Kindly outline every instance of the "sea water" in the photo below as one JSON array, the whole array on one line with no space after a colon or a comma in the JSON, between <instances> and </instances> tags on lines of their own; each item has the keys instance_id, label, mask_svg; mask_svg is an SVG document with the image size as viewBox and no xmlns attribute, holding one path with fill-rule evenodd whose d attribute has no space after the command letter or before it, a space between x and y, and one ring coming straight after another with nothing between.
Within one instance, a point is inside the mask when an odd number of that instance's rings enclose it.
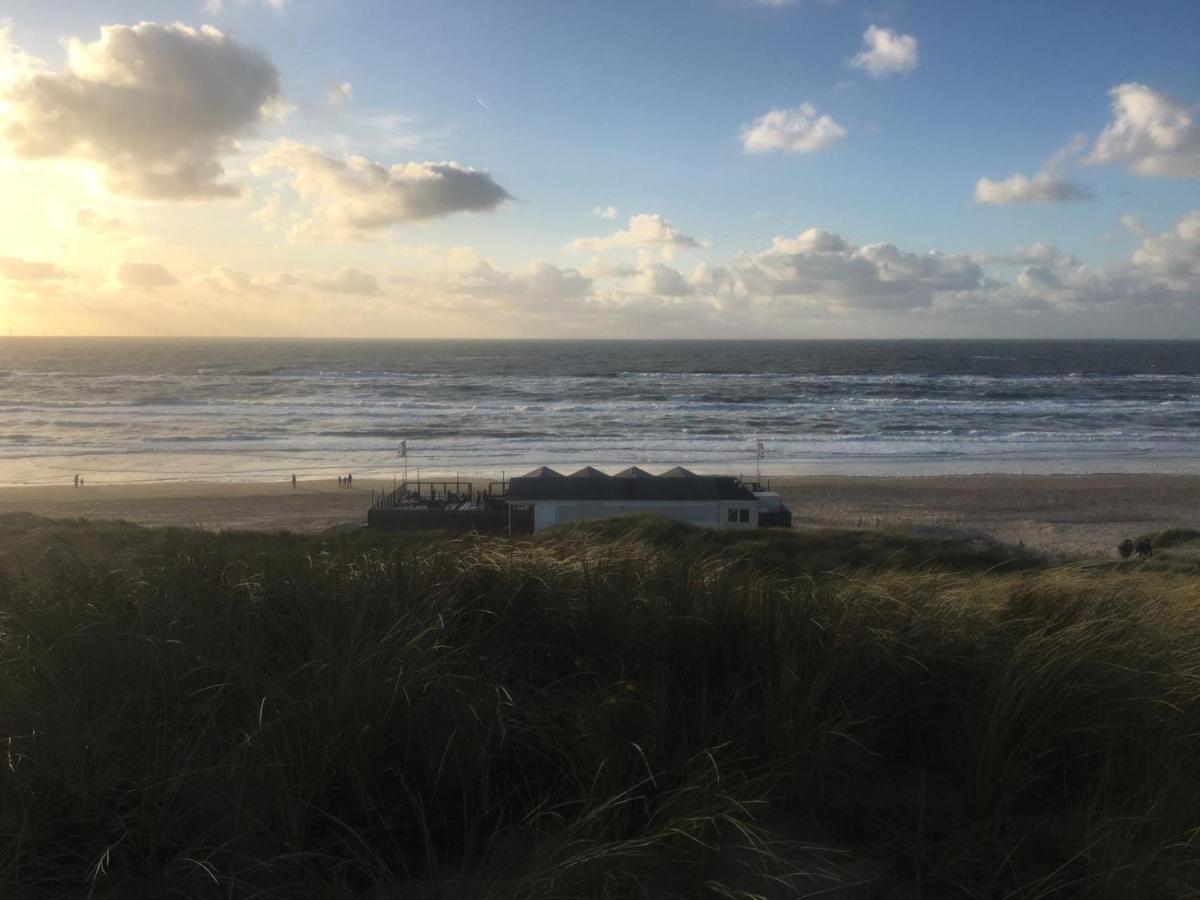
<instances>
[{"instance_id":1,"label":"sea water","mask_svg":"<svg viewBox=\"0 0 1200 900\"><path fill-rule=\"evenodd\" d=\"M409 474L514 474L544 463L559 468L687 465L703 471L750 474L755 471L758 441L765 447L764 474L930 474L964 472L1200 472L1200 342L1090 341L534 341L342 341L0 338L0 484L68 483L77 472L93 482L183 480L266 481L297 477L392 476L401 472L400 441L406 441Z\"/></svg>"}]
</instances>

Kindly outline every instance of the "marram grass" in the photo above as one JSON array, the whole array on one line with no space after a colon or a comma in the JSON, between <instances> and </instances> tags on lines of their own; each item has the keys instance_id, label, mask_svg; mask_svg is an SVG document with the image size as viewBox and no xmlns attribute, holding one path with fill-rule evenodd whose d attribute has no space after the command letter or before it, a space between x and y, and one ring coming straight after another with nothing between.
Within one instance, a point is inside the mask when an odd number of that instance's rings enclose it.
<instances>
[{"instance_id":1,"label":"marram grass","mask_svg":"<svg viewBox=\"0 0 1200 900\"><path fill-rule=\"evenodd\" d=\"M1194 572L1116 565L1052 567L996 546L864 532L719 535L648 520L576 526L525 539L357 534L326 538L192 532L8 517L0 525L0 897L369 897L594 898L617 897L1174 897L1200 894L1200 580Z\"/></svg>"}]
</instances>

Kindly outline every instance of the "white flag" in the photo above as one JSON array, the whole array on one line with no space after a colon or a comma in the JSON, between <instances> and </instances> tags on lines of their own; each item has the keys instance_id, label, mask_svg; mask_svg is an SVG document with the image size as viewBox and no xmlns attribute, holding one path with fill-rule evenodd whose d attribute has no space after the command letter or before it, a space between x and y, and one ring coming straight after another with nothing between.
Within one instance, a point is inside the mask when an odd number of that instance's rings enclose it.
<instances>
[{"instance_id":1,"label":"white flag","mask_svg":"<svg viewBox=\"0 0 1200 900\"><path fill-rule=\"evenodd\" d=\"M765 458L765 444L761 441L757 441L757 458L760 460Z\"/></svg>"}]
</instances>

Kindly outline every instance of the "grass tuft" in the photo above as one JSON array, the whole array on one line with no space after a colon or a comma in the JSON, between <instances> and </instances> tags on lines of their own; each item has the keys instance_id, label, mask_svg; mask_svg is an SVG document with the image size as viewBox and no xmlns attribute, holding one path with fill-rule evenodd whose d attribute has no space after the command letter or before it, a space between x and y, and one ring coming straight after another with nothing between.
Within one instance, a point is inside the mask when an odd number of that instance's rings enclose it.
<instances>
[{"instance_id":1,"label":"grass tuft","mask_svg":"<svg viewBox=\"0 0 1200 900\"><path fill-rule=\"evenodd\" d=\"M0 517L0 895L19 898L156 896L521 898L882 896L892 892L978 897L1169 897L1200 893L1196 811L1200 806L1200 636L1195 574L1146 566L1058 567L993 543L874 532L714 533L647 519L586 523L525 538L355 533L325 537L205 532Z\"/></svg>"}]
</instances>

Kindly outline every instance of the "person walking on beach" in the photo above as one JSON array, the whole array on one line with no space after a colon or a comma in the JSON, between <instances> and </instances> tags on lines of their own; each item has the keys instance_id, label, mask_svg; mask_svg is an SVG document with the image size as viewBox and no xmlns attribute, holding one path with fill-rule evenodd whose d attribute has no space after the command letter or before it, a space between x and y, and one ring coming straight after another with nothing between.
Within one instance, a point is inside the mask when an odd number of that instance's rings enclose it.
<instances>
[{"instance_id":1,"label":"person walking on beach","mask_svg":"<svg viewBox=\"0 0 1200 900\"><path fill-rule=\"evenodd\" d=\"M346 488L352 488L352 482L353 478L352 473L349 473L346 478Z\"/></svg>"},{"instance_id":2,"label":"person walking on beach","mask_svg":"<svg viewBox=\"0 0 1200 900\"><path fill-rule=\"evenodd\" d=\"M292 473L291 478L291 483L294 490L297 486L297 479L295 473Z\"/></svg>"},{"instance_id":3,"label":"person walking on beach","mask_svg":"<svg viewBox=\"0 0 1200 900\"><path fill-rule=\"evenodd\" d=\"M343 479L340 473L337 477L338 488L339 487L340 489L343 485Z\"/></svg>"},{"instance_id":4,"label":"person walking on beach","mask_svg":"<svg viewBox=\"0 0 1200 900\"><path fill-rule=\"evenodd\" d=\"M80 478L78 474L75 474L74 479L74 485L75 489L79 489Z\"/></svg>"}]
</instances>

